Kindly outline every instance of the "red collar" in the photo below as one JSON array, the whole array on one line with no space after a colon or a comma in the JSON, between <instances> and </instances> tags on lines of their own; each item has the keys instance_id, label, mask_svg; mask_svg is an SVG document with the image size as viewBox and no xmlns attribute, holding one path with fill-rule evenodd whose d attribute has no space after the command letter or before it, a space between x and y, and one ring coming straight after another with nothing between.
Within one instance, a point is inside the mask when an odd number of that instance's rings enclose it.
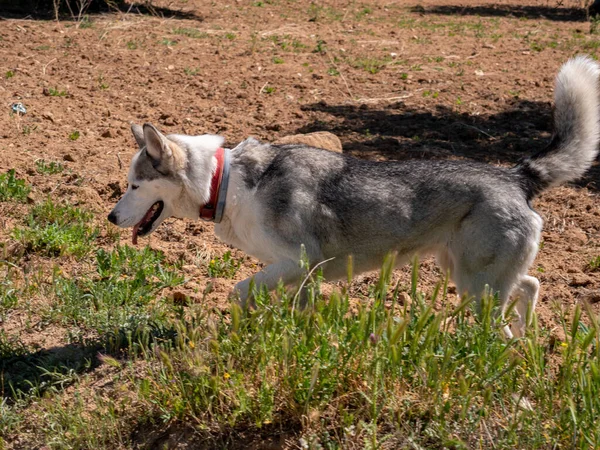
<instances>
[{"instance_id":1,"label":"red collar","mask_svg":"<svg viewBox=\"0 0 600 450\"><path fill-rule=\"evenodd\" d=\"M211 221L215 219L216 208L219 194L219 190L223 175L224 149L219 147L214 155L217 160L217 166L215 172L212 177L209 202L200 207L200 218L204 220Z\"/></svg>"}]
</instances>

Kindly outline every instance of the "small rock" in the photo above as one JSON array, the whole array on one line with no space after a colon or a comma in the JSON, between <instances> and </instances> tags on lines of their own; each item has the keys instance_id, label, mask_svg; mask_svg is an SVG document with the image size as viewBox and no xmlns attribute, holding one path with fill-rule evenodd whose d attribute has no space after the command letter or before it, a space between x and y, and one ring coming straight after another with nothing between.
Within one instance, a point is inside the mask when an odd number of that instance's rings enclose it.
<instances>
[{"instance_id":1,"label":"small rock","mask_svg":"<svg viewBox=\"0 0 600 450\"><path fill-rule=\"evenodd\" d=\"M75 158L70 154L67 154L63 155L63 160L66 161L71 162L75 162Z\"/></svg>"}]
</instances>

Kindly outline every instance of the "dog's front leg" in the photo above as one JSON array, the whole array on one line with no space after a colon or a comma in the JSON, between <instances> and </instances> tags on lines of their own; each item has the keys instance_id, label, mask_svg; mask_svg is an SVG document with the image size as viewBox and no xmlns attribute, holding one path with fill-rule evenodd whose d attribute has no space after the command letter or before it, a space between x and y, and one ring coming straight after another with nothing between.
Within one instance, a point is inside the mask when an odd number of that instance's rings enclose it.
<instances>
[{"instance_id":1,"label":"dog's front leg","mask_svg":"<svg viewBox=\"0 0 600 450\"><path fill-rule=\"evenodd\" d=\"M270 291L276 288L280 280L286 285L298 282L303 273L303 271L298 261L290 260L283 260L267 266L262 270L254 275L236 284L233 291L233 296L238 298L241 304L245 306L250 293L250 286L253 279L255 284L259 289L263 284Z\"/></svg>"}]
</instances>

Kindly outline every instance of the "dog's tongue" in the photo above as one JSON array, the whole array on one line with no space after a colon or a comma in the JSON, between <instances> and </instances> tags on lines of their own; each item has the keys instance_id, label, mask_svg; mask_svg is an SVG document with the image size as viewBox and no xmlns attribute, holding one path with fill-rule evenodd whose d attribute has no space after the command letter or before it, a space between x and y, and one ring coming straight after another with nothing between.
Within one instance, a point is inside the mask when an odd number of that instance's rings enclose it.
<instances>
[{"instance_id":1,"label":"dog's tongue","mask_svg":"<svg viewBox=\"0 0 600 450\"><path fill-rule=\"evenodd\" d=\"M133 227L132 236L132 243L133 245L137 245L138 232L140 225L139 223Z\"/></svg>"}]
</instances>

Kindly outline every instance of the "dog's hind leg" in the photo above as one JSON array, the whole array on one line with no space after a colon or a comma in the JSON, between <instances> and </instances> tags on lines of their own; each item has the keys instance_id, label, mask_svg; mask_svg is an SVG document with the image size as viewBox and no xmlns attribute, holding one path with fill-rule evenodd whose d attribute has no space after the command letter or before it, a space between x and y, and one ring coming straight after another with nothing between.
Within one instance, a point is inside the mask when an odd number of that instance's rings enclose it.
<instances>
[{"instance_id":1,"label":"dog's hind leg","mask_svg":"<svg viewBox=\"0 0 600 450\"><path fill-rule=\"evenodd\" d=\"M511 296L517 300L516 306L515 306L517 317L512 327L513 333L517 338L523 335L526 327L530 324L533 311L534 311L538 299L539 287L540 285L538 280L534 277L528 275L524 275L515 286L511 295Z\"/></svg>"},{"instance_id":2,"label":"dog's hind leg","mask_svg":"<svg viewBox=\"0 0 600 450\"><path fill-rule=\"evenodd\" d=\"M233 295L238 297L241 304L245 306L250 294L250 287L253 279L256 286L259 288L264 284L269 291L275 289L281 280L285 286L286 285L298 282L303 273L303 269L300 266L298 261L287 259L269 265L259 272L252 276L236 284L233 291Z\"/></svg>"}]
</instances>

